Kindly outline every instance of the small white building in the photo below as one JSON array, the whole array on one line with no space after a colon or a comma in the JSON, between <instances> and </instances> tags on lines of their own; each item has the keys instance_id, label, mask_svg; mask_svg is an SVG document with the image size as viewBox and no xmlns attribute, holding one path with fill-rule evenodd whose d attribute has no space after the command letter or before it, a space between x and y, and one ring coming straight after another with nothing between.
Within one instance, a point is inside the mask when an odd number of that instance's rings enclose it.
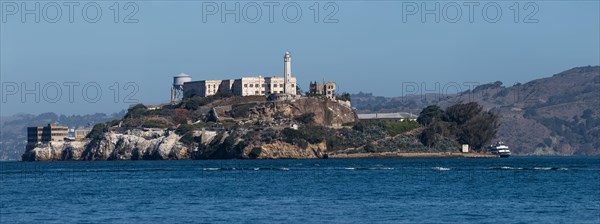
<instances>
[{"instance_id":1,"label":"small white building","mask_svg":"<svg viewBox=\"0 0 600 224\"><path fill-rule=\"evenodd\" d=\"M462 144L462 153L468 153L469 151L469 145L467 144Z\"/></svg>"}]
</instances>

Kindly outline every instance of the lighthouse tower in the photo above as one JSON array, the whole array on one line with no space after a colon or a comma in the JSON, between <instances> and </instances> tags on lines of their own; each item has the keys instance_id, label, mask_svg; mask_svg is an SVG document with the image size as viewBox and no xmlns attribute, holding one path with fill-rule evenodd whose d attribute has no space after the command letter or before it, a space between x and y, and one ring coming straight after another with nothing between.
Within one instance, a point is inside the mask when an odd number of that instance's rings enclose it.
<instances>
[{"instance_id":1,"label":"lighthouse tower","mask_svg":"<svg viewBox=\"0 0 600 224\"><path fill-rule=\"evenodd\" d=\"M291 55L289 51L286 51L284 57L284 93L286 94L290 94L295 95L296 90L293 86L292 88L291 71Z\"/></svg>"}]
</instances>

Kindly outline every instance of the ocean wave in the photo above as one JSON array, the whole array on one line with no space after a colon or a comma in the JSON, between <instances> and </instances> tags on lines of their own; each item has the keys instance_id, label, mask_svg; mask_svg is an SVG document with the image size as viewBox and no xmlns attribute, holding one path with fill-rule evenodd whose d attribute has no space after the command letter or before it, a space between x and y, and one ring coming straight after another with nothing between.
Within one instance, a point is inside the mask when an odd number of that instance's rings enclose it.
<instances>
[{"instance_id":1,"label":"ocean wave","mask_svg":"<svg viewBox=\"0 0 600 224\"><path fill-rule=\"evenodd\" d=\"M527 168L527 170L569 170L568 168L552 167L535 167L531 168Z\"/></svg>"},{"instance_id":2,"label":"ocean wave","mask_svg":"<svg viewBox=\"0 0 600 224\"><path fill-rule=\"evenodd\" d=\"M347 167L342 169L346 170L394 170L394 168L386 167Z\"/></svg>"},{"instance_id":3,"label":"ocean wave","mask_svg":"<svg viewBox=\"0 0 600 224\"><path fill-rule=\"evenodd\" d=\"M499 167L494 167L490 169L503 170L560 170L564 171L567 170L571 170L567 168L553 167L539 167L525 168L505 166L501 166Z\"/></svg>"},{"instance_id":4,"label":"ocean wave","mask_svg":"<svg viewBox=\"0 0 600 224\"><path fill-rule=\"evenodd\" d=\"M516 168L508 166L501 166L499 167L493 167L490 169L503 170L519 170L523 168Z\"/></svg>"},{"instance_id":5,"label":"ocean wave","mask_svg":"<svg viewBox=\"0 0 600 224\"><path fill-rule=\"evenodd\" d=\"M230 167L226 167L228 168L204 168L201 170L206 171L236 171L234 170L243 171L252 171L267 170L284 171L288 171L291 169L285 167L281 168L264 167L244 168Z\"/></svg>"},{"instance_id":6,"label":"ocean wave","mask_svg":"<svg viewBox=\"0 0 600 224\"><path fill-rule=\"evenodd\" d=\"M442 167L433 167L430 169L440 171L447 171L451 170L450 168Z\"/></svg>"},{"instance_id":7,"label":"ocean wave","mask_svg":"<svg viewBox=\"0 0 600 224\"><path fill-rule=\"evenodd\" d=\"M203 170L208 171L222 170L220 169L222 168L203 168Z\"/></svg>"}]
</instances>

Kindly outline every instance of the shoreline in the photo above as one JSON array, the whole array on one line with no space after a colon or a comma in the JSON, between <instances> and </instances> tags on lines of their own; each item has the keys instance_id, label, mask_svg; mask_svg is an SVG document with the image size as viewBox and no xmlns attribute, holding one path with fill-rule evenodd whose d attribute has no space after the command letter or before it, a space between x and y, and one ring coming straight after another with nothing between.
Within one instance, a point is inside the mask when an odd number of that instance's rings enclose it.
<instances>
[{"instance_id":1,"label":"shoreline","mask_svg":"<svg viewBox=\"0 0 600 224\"><path fill-rule=\"evenodd\" d=\"M500 158L498 155L482 153L462 153L450 152L428 153L402 153L385 152L381 153L366 153L344 154L328 154L328 159L349 159L372 158Z\"/></svg>"}]
</instances>

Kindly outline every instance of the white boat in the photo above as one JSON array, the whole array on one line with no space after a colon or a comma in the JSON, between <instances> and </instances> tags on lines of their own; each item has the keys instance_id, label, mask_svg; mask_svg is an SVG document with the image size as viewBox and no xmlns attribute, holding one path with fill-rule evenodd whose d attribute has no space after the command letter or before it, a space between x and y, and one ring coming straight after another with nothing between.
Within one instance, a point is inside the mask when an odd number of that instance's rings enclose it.
<instances>
[{"instance_id":1,"label":"white boat","mask_svg":"<svg viewBox=\"0 0 600 224\"><path fill-rule=\"evenodd\" d=\"M490 148L490 152L493 154L499 155L501 158L505 158L511 156L511 152L508 146L507 146L503 143L505 142L499 141L494 145L491 145Z\"/></svg>"}]
</instances>

